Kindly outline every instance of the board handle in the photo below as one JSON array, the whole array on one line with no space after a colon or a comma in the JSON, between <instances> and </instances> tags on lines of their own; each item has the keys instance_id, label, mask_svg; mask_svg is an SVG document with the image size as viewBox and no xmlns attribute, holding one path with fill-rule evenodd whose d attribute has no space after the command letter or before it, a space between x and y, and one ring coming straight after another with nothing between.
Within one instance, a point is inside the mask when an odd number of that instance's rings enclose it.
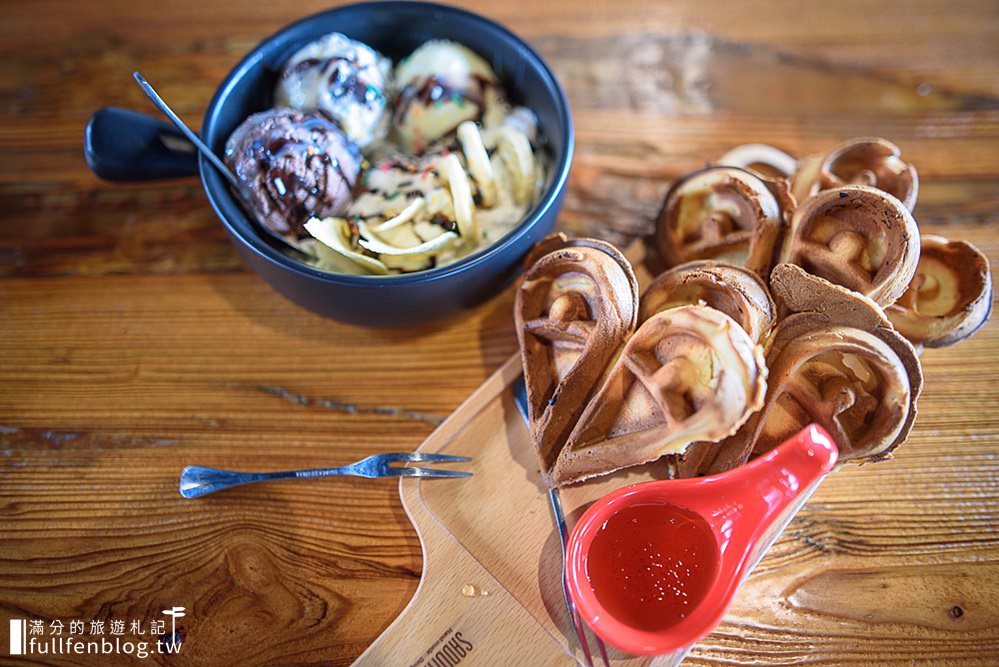
<instances>
[{"instance_id":1,"label":"board handle","mask_svg":"<svg viewBox=\"0 0 999 667\"><path fill-rule=\"evenodd\" d=\"M572 665L578 664L559 638L550 634L531 615L488 571L484 569L454 537L436 521L419 496L420 480L402 480L400 486L404 507L420 538L424 560L422 577L413 598L396 619L356 661L353 665L377 667L388 664L410 667L439 664L511 664Z\"/></svg>"}]
</instances>

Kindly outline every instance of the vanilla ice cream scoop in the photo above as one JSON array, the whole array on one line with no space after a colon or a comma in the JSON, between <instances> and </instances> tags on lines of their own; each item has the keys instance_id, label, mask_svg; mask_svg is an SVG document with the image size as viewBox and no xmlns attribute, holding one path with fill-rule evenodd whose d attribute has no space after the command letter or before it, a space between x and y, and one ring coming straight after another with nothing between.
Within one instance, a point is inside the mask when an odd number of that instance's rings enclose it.
<instances>
[{"instance_id":1,"label":"vanilla ice cream scoop","mask_svg":"<svg viewBox=\"0 0 999 667\"><path fill-rule=\"evenodd\" d=\"M428 145L453 131L464 121L486 121L486 116L494 107L501 106L502 99L496 75L485 60L465 46L446 40L434 40L425 43L396 66L394 77L397 93L392 123L396 138L407 151L422 153Z\"/></svg>"},{"instance_id":2,"label":"vanilla ice cream scoop","mask_svg":"<svg viewBox=\"0 0 999 667\"><path fill-rule=\"evenodd\" d=\"M387 95L391 74L391 61L368 46L338 33L332 33L303 47L287 61L282 71L275 93L276 105L307 111L321 111L336 122L350 139L363 148L384 137L388 129Z\"/></svg>"}]
</instances>

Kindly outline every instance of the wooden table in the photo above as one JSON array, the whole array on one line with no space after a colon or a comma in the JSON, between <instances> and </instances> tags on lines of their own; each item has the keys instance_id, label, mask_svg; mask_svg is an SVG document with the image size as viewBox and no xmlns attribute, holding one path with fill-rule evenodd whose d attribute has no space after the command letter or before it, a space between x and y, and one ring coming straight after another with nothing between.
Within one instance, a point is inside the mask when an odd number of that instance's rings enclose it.
<instances>
[{"instance_id":1,"label":"wooden table","mask_svg":"<svg viewBox=\"0 0 999 667\"><path fill-rule=\"evenodd\" d=\"M70 3L20 0L0 8L0 615L5 639L8 619L59 621L131 619L147 625L173 606L186 607L183 653L173 664L349 664L405 606L421 579L421 546L400 505L396 483L347 479L259 486L192 503L177 497L177 475L188 462L253 470L342 464L375 452L413 449L515 349L511 291L455 321L410 330L374 331L328 322L287 302L245 269L194 180L126 186L102 183L87 171L80 145L88 114L104 104L151 110L129 75L139 67L183 117L196 124L215 87L241 55L281 26L328 3L251 1ZM647 231L669 181L744 141L770 142L798 155L827 149L851 135L881 135L895 141L918 167L922 186L915 214L924 231L970 240L999 263L999 5L987 2L823 3L637 2L540 2L468 3L527 38L552 63L573 104L578 144L561 228L623 242ZM743 589L722 626L693 650L686 664L994 664L999 658L999 328L992 324L967 343L922 355L927 381L915 430L894 461L840 472L823 485Z\"/></svg>"}]
</instances>

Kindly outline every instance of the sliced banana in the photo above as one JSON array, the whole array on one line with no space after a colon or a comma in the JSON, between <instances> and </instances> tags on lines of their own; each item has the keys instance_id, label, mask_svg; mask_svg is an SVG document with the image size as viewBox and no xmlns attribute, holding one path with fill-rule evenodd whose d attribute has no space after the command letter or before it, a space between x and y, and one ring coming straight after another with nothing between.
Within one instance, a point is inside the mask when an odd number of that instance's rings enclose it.
<instances>
[{"instance_id":1,"label":"sliced banana","mask_svg":"<svg viewBox=\"0 0 999 667\"><path fill-rule=\"evenodd\" d=\"M457 127L457 136L461 144L468 168L478 187L482 205L488 208L493 207L497 202L497 186L494 171L477 124L472 121L465 121Z\"/></svg>"},{"instance_id":2,"label":"sliced banana","mask_svg":"<svg viewBox=\"0 0 999 667\"><path fill-rule=\"evenodd\" d=\"M485 240L483 232L501 233L508 217L523 216L537 192L543 168L534 155L528 129L532 128L533 116L523 116L508 122L496 123L465 121L457 127L458 151L449 146L441 152L420 157L389 159L369 169L365 192L359 194L344 217L310 221L306 228L314 239L309 242L323 245L338 257L369 273L381 274L413 271L451 262L475 249Z\"/></svg>"},{"instance_id":3,"label":"sliced banana","mask_svg":"<svg viewBox=\"0 0 999 667\"><path fill-rule=\"evenodd\" d=\"M374 229L377 232L383 232L397 227L411 220L418 214L425 204L425 200L421 197L416 197L412 202L397 215L377 225Z\"/></svg>"},{"instance_id":4,"label":"sliced banana","mask_svg":"<svg viewBox=\"0 0 999 667\"><path fill-rule=\"evenodd\" d=\"M438 253L447 247L450 243L459 237L455 232L444 232L435 238L415 246L406 248L393 246L383 241L363 222L359 222L357 227L362 237L357 241L361 247L381 255L399 256L406 255L432 255Z\"/></svg>"},{"instance_id":5,"label":"sliced banana","mask_svg":"<svg viewBox=\"0 0 999 667\"><path fill-rule=\"evenodd\" d=\"M385 275L390 273L384 263L350 249L350 236L348 223L345 219L332 217L323 219L311 218L304 226L307 232L320 242L372 273L380 275Z\"/></svg>"},{"instance_id":6,"label":"sliced banana","mask_svg":"<svg viewBox=\"0 0 999 667\"><path fill-rule=\"evenodd\" d=\"M527 136L510 126L505 125L498 128L497 139L497 150L506 168L510 172L514 199L519 204L526 204L530 202L535 176L535 164L534 155Z\"/></svg>"},{"instance_id":7,"label":"sliced banana","mask_svg":"<svg viewBox=\"0 0 999 667\"><path fill-rule=\"evenodd\" d=\"M467 243L476 243L479 238L475 217L475 208L467 175L458 157L454 153L449 153L440 161L440 174L448 186L451 193L456 220L461 237Z\"/></svg>"}]
</instances>

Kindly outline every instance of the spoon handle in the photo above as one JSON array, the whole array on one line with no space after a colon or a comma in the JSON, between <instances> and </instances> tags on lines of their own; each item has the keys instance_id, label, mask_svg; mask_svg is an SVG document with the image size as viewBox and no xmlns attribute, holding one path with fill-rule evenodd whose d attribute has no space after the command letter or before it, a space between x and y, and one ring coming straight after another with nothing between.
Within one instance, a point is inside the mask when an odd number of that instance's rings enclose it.
<instances>
[{"instance_id":1,"label":"spoon handle","mask_svg":"<svg viewBox=\"0 0 999 667\"><path fill-rule=\"evenodd\" d=\"M108 107L95 111L89 119L84 132L84 153L88 165L95 174L104 180L116 182L136 182L190 177L198 175L198 159L195 147L173 126L149 115L122 108Z\"/></svg>"},{"instance_id":2,"label":"spoon handle","mask_svg":"<svg viewBox=\"0 0 999 667\"><path fill-rule=\"evenodd\" d=\"M201 152L229 181L233 186L239 189L241 185L229 169L207 145L202 141L200 137L179 118L138 71L134 71L133 76L140 87L158 109L171 120L171 121Z\"/></svg>"}]
</instances>

